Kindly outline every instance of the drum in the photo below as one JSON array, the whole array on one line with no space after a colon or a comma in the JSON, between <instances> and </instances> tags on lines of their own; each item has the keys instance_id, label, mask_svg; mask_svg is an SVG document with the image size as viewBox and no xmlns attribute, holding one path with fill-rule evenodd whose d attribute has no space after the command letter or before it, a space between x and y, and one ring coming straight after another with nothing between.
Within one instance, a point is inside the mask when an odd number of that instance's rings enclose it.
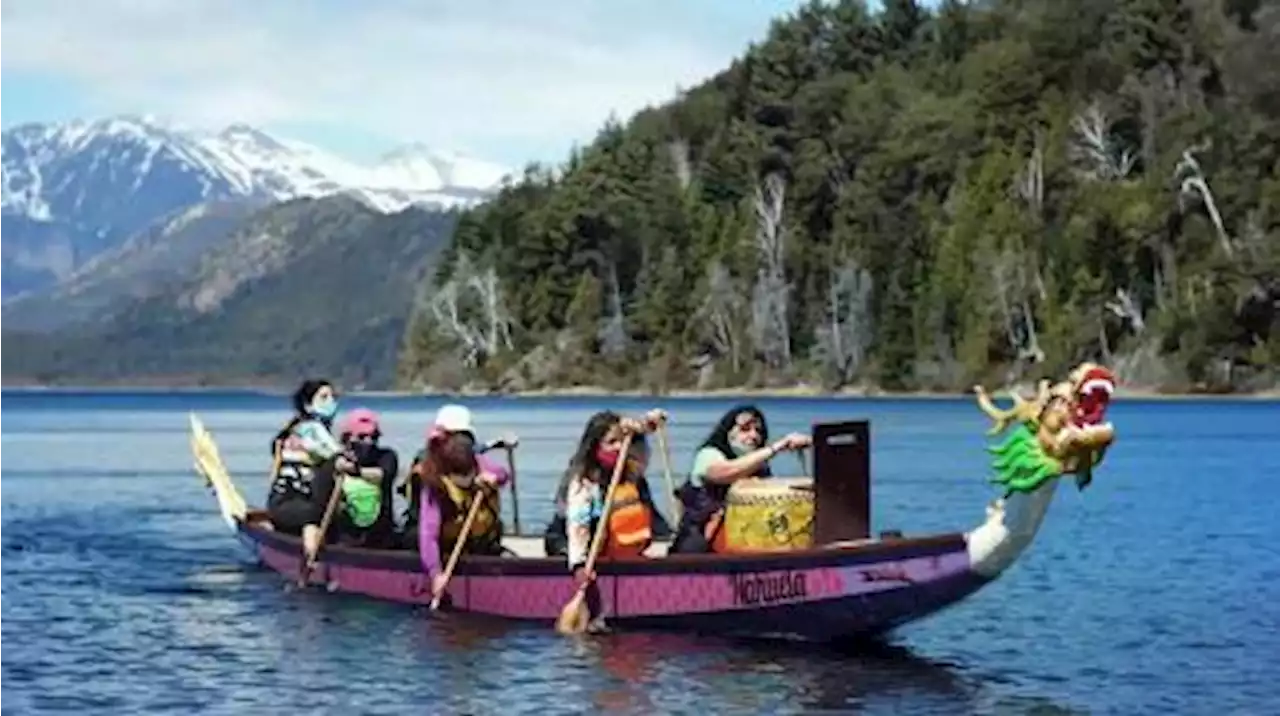
<instances>
[{"instance_id":1,"label":"drum","mask_svg":"<svg viewBox=\"0 0 1280 716\"><path fill-rule=\"evenodd\" d=\"M812 544L812 530L814 511L813 479L800 477L747 479L733 483L727 495L724 523L716 540L716 552L728 552L784 551L807 548Z\"/></svg>"}]
</instances>

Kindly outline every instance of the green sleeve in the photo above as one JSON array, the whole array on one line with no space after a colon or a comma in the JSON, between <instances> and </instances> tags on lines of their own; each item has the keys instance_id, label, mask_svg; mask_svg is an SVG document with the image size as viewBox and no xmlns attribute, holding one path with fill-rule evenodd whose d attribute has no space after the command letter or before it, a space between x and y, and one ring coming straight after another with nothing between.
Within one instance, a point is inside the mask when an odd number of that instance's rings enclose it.
<instances>
[{"instance_id":1,"label":"green sleeve","mask_svg":"<svg viewBox=\"0 0 1280 716\"><path fill-rule=\"evenodd\" d=\"M703 485L707 469L712 465L716 463L727 459L721 451L715 447L707 446L702 448L696 453L691 473L692 481L697 485Z\"/></svg>"}]
</instances>

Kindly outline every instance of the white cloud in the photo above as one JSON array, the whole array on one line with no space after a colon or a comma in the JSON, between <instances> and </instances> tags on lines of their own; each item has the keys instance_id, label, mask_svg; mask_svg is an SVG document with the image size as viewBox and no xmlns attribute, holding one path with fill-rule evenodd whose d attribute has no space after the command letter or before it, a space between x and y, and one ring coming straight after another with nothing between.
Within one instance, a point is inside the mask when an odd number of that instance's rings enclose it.
<instances>
[{"instance_id":1,"label":"white cloud","mask_svg":"<svg viewBox=\"0 0 1280 716\"><path fill-rule=\"evenodd\" d=\"M767 25L767 10L756 10L752 22L727 31L683 25L677 18L682 3L629 3L618 0L473 0L443 5L422 0L236 0L8 0L3 6L4 70L70 78L89 90L88 105L101 112L148 112L207 127L242 121L258 124L305 123L339 124L398 141L426 141L434 145L483 148L486 142L548 143L590 138L611 110L624 117L647 104L670 99L677 85L689 87L720 69Z\"/></svg>"}]
</instances>

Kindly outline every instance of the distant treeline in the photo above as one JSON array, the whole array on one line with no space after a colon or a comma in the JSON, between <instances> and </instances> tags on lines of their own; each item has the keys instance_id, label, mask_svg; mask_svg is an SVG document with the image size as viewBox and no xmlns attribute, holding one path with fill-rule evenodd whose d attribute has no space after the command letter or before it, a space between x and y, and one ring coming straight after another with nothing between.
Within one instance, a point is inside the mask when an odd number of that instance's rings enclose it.
<instances>
[{"instance_id":1,"label":"distant treeline","mask_svg":"<svg viewBox=\"0 0 1280 716\"><path fill-rule=\"evenodd\" d=\"M861 383L889 389L950 389L1061 372L1086 357L1108 362L1127 383L1178 390L1243 390L1273 385L1280 358L1280 73L1279 8L1257 2L1016 0L940 3L934 12L907 0L887 0L878 15L859 2L812 3L774 25L767 38L721 74L669 104L605 126L596 139L555 170L532 165L494 201L462 215L445 259L422 293L406 336L398 377L403 385L483 385L519 389L588 384L619 388L760 386L809 382L834 387Z\"/></svg>"}]
</instances>

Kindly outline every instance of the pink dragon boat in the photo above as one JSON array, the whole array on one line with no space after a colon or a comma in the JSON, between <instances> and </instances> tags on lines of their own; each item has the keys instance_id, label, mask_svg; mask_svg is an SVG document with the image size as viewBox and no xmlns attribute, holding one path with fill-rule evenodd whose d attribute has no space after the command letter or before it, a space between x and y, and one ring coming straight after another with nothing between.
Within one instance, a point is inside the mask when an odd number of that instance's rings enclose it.
<instances>
[{"instance_id":1,"label":"pink dragon boat","mask_svg":"<svg viewBox=\"0 0 1280 716\"><path fill-rule=\"evenodd\" d=\"M701 633L830 641L878 634L929 615L966 598L1003 573L1031 543L1042 523L1062 472L1061 468L1034 484L1019 483L1018 473L1045 472L1041 463L1028 466L1025 456L1004 456L1007 494L987 508L986 519L972 531L910 537L891 532L869 535L869 424L858 421L814 425L813 547L783 552L688 554L600 561L597 570L606 616L613 629L683 630ZM512 536L503 541L510 556L463 556L448 586L446 604L452 611L552 624L576 589L562 559L542 556L540 537ZM416 552L327 546L310 577L311 582L335 591L408 604L429 604L431 587ZM223 519L255 561L295 580L304 559L299 538L271 530L263 512L249 508L225 471L212 437L195 415L191 416L192 442L197 468L213 489Z\"/></svg>"}]
</instances>

